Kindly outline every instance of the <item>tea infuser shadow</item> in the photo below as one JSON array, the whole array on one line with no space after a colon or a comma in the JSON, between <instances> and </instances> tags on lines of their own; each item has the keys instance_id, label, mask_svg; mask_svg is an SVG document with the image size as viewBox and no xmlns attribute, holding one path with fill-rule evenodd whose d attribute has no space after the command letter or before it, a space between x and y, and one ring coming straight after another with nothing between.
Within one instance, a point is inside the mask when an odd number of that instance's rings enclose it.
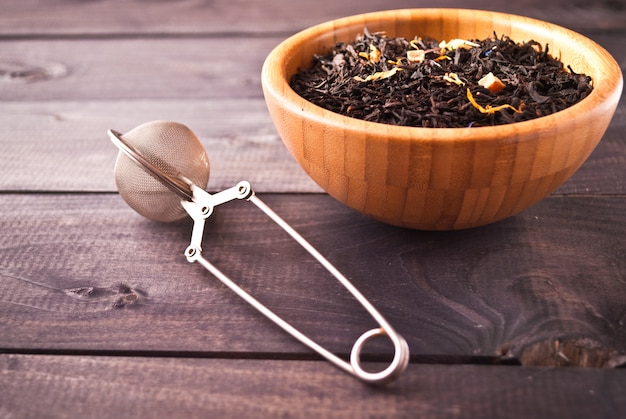
<instances>
[{"instance_id":1,"label":"tea infuser shadow","mask_svg":"<svg viewBox=\"0 0 626 419\"><path fill-rule=\"evenodd\" d=\"M341 369L368 383L381 384L393 381L406 369L409 361L409 348L404 338L395 331L385 319L348 279L344 276L307 241L261 200L257 197L247 181L243 181L228 189L214 194L205 191L210 171L209 159L201 143L189 128L179 123L168 121L153 121L139 126L123 135L113 130L108 132L112 142L120 149L115 166L115 180L120 194L129 206L145 217L156 221L171 222L190 216L193 222L190 244L184 252L188 262L197 262L243 299L295 338ZM205 222L217 206L237 199L250 201L284 230L340 282L377 322L379 327L365 332L354 342L348 362L332 353L302 333L266 307L224 274L201 254ZM375 372L366 371L361 362L361 351L368 342L376 337L387 337L394 345L393 359L385 369Z\"/></svg>"}]
</instances>

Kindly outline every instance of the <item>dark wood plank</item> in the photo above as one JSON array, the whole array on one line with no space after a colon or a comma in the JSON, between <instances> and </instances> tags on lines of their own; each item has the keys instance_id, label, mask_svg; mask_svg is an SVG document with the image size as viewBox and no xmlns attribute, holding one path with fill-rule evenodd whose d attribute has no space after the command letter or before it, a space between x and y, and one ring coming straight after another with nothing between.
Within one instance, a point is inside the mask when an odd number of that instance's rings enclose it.
<instances>
[{"instance_id":1,"label":"dark wood plank","mask_svg":"<svg viewBox=\"0 0 626 419\"><path fill-rule=\"evenodd\" d=\"M179 1L175 2L146 2L122 0L102 2L89 2L57 1L53 3L35 0L24 0L3 5L3 12L0 16L0 34L7 35L55 34L166 33L252 33L281 31L292 32L323 21L354 14L379 10L413 7L458 7L484 9L520 14L550 21L571 27L582 28L623 29L626 15L623 4L618 1L595 0L582 2L573 2L569 0L555 0L548 2L537 0L521 0L514 2L495 2L487 0L439 0L436 5L426 0L364 0L357 2L338 2L328 0L298 3L288 0L273 0L269 2L248 2L244 0L200 2Z\"/></svg>"},{"instance_id":2,"label":"dark wood plank","mask_svg":"<svg viewBox=\"0 0 626 419\"><path fill-rule=\"evenodd\" d=\"M321 191L296 163L283 145L274 128L263 99L109 101L67 102L1 102L0 130L0 190L21 191L116 191L113 173L117 151L107 136L108 129L126 132L143 123L157 119L174 120L188 125L202 141L211 162L211 175L208 188L213 191L225 189L244 179L248 180L257 191L284 192L317 192Z\"/></svg>"},{"instance_id":3,"label":"dark wood plank","mask_svg":"<svg viewBox=\"0 0 626 419\"><path fill-rule=\"evenodd\" d=\"M260 75L263 62L270 51L287 36L274 36L248 39L237 35L213 38L184 37L100 39L0 40L0 85L3 101L88 101L167 99L203 99L262 98ZM626 32L598 33L591 37L610 52L619 63L626 64ZM557 48L552 46L551 51L558 56Z\"/></svg>"},{"instance_id":4,"label":"dark wood plank","mask_svg":"<svg viewBox=\"0 0 626 419\"><path fill-rule=\"evenodd\" d=\"M0 415L4 417L47 417L52 411L55 417L107 417L113 415L117 418L149 417L154 418L186 417L191 418L222 417L276 417L373 418L377 417L436 418L467 417L526 418L574 417L617 418L626 415L626 373L617 370L564 369L470 366L412 365L398 381L384 388L366 386L331 367L316 362L199 359L128 358L0 355Z\"/></svg>"},{"instance_id":5,"label":"dark wood plank","mask_svg":"<svg viewBox=\"0 0 626 419\"><path fill-rule=\"evenodd\" d=\"M619 194L623 195L626 191L626 101L623 97L619 104L614 117L609 127L600 143L588 159L572 177L555 192L559 194Z\"/></svg>"},{"instance_id":6,"label":"dark wood plank","mask_svg":"<svg viewBox=\"0 0 626 419\"><path fill-rule=\"evenodd\" d=\"M135 100L181 98L188 100L206 98L262 97L260 81L261 69L265 57L284 37L273 37L248 39L235 36L223 38L138 38L130 37L121 39L33 40L0 40L0 85L2 89L2 100L38 101L57 100Z\"/></svg>"},{"instance_id":7,"label":"dark wood plank","mask_svg":"<svg viewBox=\"0 0 626 419\"><path fill-rule=\"evenodd\" d=\"M262 98L255 99L114 101L8 102L0 103L3 110L0 117L0 191L116 191L113 175L113 169L117 152L106 135L108 128L125 132L144 122L159 119L175 120L186 124L198 135L209 155L212 167L208 189L213 191L225 189L244 179L249 180L258 192L320 192L321 190L295 162L278 137ZM626 194L626 162L626 101L622 102L605 136L590 158L569 181L556 191L557 194Z\"/></svg>"},{"instance_id":8,"label":"dark wood plank","mask_svg":"<svg viewBox=\"0 0 626 419\"><path fill-rule=\"evenodd\" d=\"M416 232L383 225L352 212L325 195L264 195L265 200L336 264L407 339L417 359L435 359L455 362L517 359L526 364L552 365L566 363L589 366L617 366L626 354L624 273L626 269L626 200L613 197L549 198L519 216L479 229L445 233ZM41 195L1 194L0 311L3 350L62 350L185 353L307 354L305 350L197 266L188 264L182 254L189 241L191 224L163 225L150 222L133 213L116 195ZM219 209L205 234L205 256L270 307L337 353L347 353L359 334L375 325L357 304L285 235L267 222L253 206L240 201Z\"/></svg>"}]
</instances>

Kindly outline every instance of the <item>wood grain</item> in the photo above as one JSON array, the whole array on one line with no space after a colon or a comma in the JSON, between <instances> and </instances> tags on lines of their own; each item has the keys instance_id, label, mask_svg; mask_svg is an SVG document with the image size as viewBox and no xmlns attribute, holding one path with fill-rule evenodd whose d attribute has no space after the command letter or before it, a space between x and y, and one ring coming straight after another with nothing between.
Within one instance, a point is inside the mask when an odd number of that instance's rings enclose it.
<instances>
[{"instance_id":1,"label":"wood grain","mask_svg":"<svg viewBox=\"0 0 626 419\"><path fill-rule=\"evenodd\" d=\"M182 415L189 418L224 417L281 417L370 418L383 417L406 418L494 417L586 417L609 418L626 409L626 398L623 391L626 377L619 371L503 367L411 365L399 382L385 388L370 387L354 381L331 367L316 362L235 360L86 357L0 355L0 415L7 417L44 417L53 411L55 417L106 417L112 412L120 419L141 416L164 418Z\"/></svg>"},{"instance_id":2,"label":"wood grain","mask_svg":"<svg viewBox=\"0 0 626 419\"><path fill-rule=\"evenodd\" d=\"M284 147L271 121L262 97L260 70L265 54L283 38L251 39L244 43L236 36L219 39L184 38L184 48L179 47L181 39L117 39L22 41L3 40L0 44L0 108L0 190L26 190L115 191L111 172L116 154L104 133L111 128L124 132L153 119L169 119L184 123L194 130L209 152L213 167L209 189L220 190L247 178L257 190L271 192L317 192L321 191L294 161ZM626 102L622 101L602 142L579 172L557 193L603 193L618 194L626 192L626 145L621 135L626 125ZM613 52L618 62L626 63L626 54L618 47L626 42L624 32L596 35L596 40ZM115 57L124 57L124 71L120 71L120 64ZM240 55L228 54L230 48L240 49ZM210 51L218 51L220 59L216 61Z\"/></svg>"},{"instance_id":3,"label":"wood grain","mask_svg":"<svg viewBox=\"0 0 626 419\"><path fill-rule=\"evenodd\" d=\"M321 191L290 156L275 131L263 99L183 100L85 101L0 102L3 111L0 116L0 191L83 191L116 192L113 173L117 151L105 133L110 129L126 132L145 122L160 119L177 121L188 125L202 141L211 162L211 175L208 188L213 191L223 190L244 179L249 180L256 190L274 192L317 192Z\"/></svg>"},{"instance_id":4,"label":"wood grain","mask_svg":"<svg viewBox=\"0 0 626 419\"><path fill-rule=\"evenodd\" d=\"M286 152L274 130L262 98L259 69L267 52L280 41L301 28L346 15L389 8L431 6L422 0L322 2L215 0L156 1L120 0L97 2L20 0L3 2L0 20L0 417L303 417L622 417L626 411L624 373L609 368L623 366L626 349L624 300L626 153L624 99L605 137L585 165L553 196L520 215L491 226L462 232L422 233L393 228L358 215L323 194L300 194L320 191ZM196 265L187 264L182 254L189 240L190 222L161 226L138 217L114 192L112 166L116 152L105 136L109 128L126 131L152 119L175 119L194 128L212 158L211 190L220 190L246 178L260 191L292 193L259 194L337 265L410 341L413 362L399 381L381 390L365 386L318 359L255 312ZM273 229L252 206L241 203L221 208L209 222L204 254L276 311L338 354L345 355L356 336L373 325L364 313L289 240ZM441 0L436 5L486 8L534 16L579 30L607 48L624 69L626 58L623 4L614 1L526 0L504 3L482 0ZM365 356L380 360L387 347L373 344ZM524 364L493 367L487 363ZM560 368L539 368L526 365L552 365ZM567 365L605 368L563 368Z\"/></svg>"},{"instance_id":5,"label":"wood grain","mask_svg":"<svg viewBox=\"0 0 626 419\"><path fill-rule=\"evenodd\" d=\"M283 37L260 38L249 41L236 37L224 38L161 38L139 39L129 37L121 39L67 40L5 40L0 43L0 71L3 100L39 101L50 100L77 100L152 99L183 98L189 100L208 97L215 98L261 97L260 72L264 58Z\"/></svg>"},{"instance_id":6,"label":"wood grain","mask_svg":"<svg viewBox=\"0 0 626 419\"><path fill-rule=\"evenodd\" d=\"M356 214L325 195L263 195L266 201L320 250L357 286L407 339L415 357L424 360L527 360L529 364L554 363L555 345L596 352L601 348L600 360L581 360L581 365L609 366L623 362L620 357L626 354L624 277L626 224L624 200L613 198L550 198L521 215L485 228L442 234L418 232L391 227ZM0 309L2 350L126 351L176 353L308 354L306 350L274 327L196 265L189 265L182 254L190 239L190 223L167 225L152 223L132 213L117 195L17 195L0 195L4 210L0 225L2 249L0 253ZM338 353L347 353L357 336L374 325L363 310L299 248L249 204L239 202L219 209L205 236L205 256L260 299ZM523 357L527 349L544 355ZM576 345L576 340L585 338L589 345Z\"/></svg>"},{"instance_id":7,"label":"wood grain","mask_svg":"<svg viewBox=\"0 0 626 419\"><path fill-rule=\"evenodd\" d=\"M145 2L134 0L119 0L104 2L75 2L67 0L52 3L36 0L26 0L4 5L0 21L0 35L38 35L132 34L192 33L213 34L220 33L256 34L266 32L293 32L324 21L355 14L397 8L433 7L433 3L425 0L396 0L392 2L381 0L364 0L357 2L339 2L327 0L297 3L287 0L275 0L270 3L251 3L244 0ZM553 0L548 3L537 0L519 0L515 2L495 2L487 0L439 0L435 7L460 7L498 11L529 16L580 29L623 29L626 21L626 12L621 2L598 0L575 2L568 0Z\"/></svg>"},{"instance_id":8,"label":"wood grain","mask_svg":"<svg viewBox=\"0 0 626 419\"><path fill-rule=\"evenodd\" d=\"M322 192L321 188L312 181L287 151L274 128L263 99L206 100L69 101L17 102L1 102L3 111L0 116L0 191L84 191L115 192L113 169L117 152L106 136L108 128L125 132L144 122L159 119L168 119L184 123L194 130L207 150L212 166L208 188L213 191L223 190L246 178L258 192ZM621 138L626 126L626 102L622 101L603 139L587 161L572 178L557 190L556 194L626 194L626 142Z\"/></svg>"},{"instance_id":9,"label":"wood grain","mask_svg":"<svg viewBox=\"0 0 626 419\"><path fill-rule=\"evenodd\" d=\"M131 100L135 101L172 99L177 100L255 98L262 98L261 69L264 60L271 50L288 36L277 35L247 39L233 35L214 38L184 36L136 38L131 36L108 39L52 39L0 40L0 101L19 102L37 101L41 104L50 101L98 101ZM608 50L622 66L626 65L626 53L621 47L626 41L626 32L591 33L591 38Z\"/></svg>"}]
</instances>

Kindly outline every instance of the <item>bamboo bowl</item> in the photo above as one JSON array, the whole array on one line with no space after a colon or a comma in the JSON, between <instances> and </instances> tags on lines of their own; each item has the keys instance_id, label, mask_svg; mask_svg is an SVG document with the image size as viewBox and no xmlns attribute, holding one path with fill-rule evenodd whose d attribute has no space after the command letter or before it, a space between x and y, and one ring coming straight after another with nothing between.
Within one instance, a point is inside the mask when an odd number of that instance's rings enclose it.
<instances>
[{"instance_id":1,"label":"bamboo bowl","mask_svg":"<svg viewBox=\"0 0 626 419\"><path fill-rule=\"evenodd\" d=\"M333 197L349 207L386 223L421 230L456 230L485 225L515 214L540 201L567 180L585 161L600 141L610 122L620 98L623 83L620 67L607 51L586 37L556 25L524 17L485 11L450 9L411 9L371 13L344 18L314 26L290 37L275 48L266 59L262 71L262 84L268 109L278 132L289 151L311 178ZM590 95L576 105L554 114L529 121L493 127L461 128L420 128L395 126L358 120L323 109L302 98L290 88L289 81L297 69L311 66L313 55L326 53L338 42L352 42L365 28L372 32L385 31L388 36L427 36L440 40L461 39L484 39L493 34L507 35L517 42L533 40L549 45L550 53L578 72L592 76L594 89Z\"/></svg>"}]
</instances>

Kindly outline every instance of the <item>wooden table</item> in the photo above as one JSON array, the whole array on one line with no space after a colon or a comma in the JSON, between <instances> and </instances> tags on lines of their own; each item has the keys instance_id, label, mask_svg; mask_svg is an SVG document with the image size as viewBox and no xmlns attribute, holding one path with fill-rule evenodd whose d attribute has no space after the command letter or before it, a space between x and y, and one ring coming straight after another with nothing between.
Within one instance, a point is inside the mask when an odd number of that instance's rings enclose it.
<instances>
[{"instance_id":1,"label":"wooden table","mask_svg":"<svg viewBox=\"0 0 626 419\"><path fill-rule=\"evenodd\" d=\"M273 128L262 97L259 72L265 56L279 42L302 28L334 18L379 9L426 6L433 2L374 0L343 2L324 0L300 3L289 0L244 1L238 0L159 2L126 1L90 2L3 1L0 29L0 417L500 417L624 417L626 409L626 349L626 103L623 99L603 140L583 167L550 197L521 214L483 228L454 232L410 231L378 223L348 209L321 192L290 157ZM190 240L191 221L165 225L147 221L131 210L117 194L112 172L117 152L105 133L110 128L123 132L154 119L172 119L192 127L208 151L212 164L209 191L223 190L243 179L250 180L258 195L308 239L360 289L408 341L412 353L410 366L401 378L383 389L363 384L324 361L273 325L199 266L188 264L183 253ZM249 203L239 202L220 207L207 226L204 255L275 311L340 356L346 356L358 335L376 324L330 276ZM624 68L626 61L626 9L623 2L577 2L449 0L438 5L496 9L548 20L582 32L607 48ZM386 348L374 345L368 359L375 362Z\"/></svg>"}]
</instances>

